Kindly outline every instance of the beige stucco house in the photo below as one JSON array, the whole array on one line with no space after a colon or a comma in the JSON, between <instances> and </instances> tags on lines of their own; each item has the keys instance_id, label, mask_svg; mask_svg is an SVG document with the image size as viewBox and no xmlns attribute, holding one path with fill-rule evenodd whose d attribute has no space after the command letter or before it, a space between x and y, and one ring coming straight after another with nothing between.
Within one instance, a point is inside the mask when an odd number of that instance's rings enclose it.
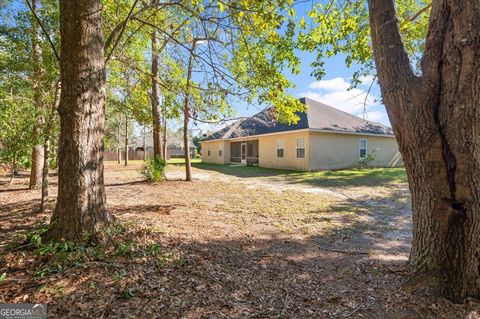
<instances>
[{"instance_id":1,"label":"beige stucco house","mask_svg":"<svg viewBox=\"0 0 480 319\"><path fill-rule=\"evenodd\" d=\"M338 169L356 167L359 160L374 152L376 157L375 161L370 164L377 167L390 167L399 166L403 164L393 132L390 128L379 123L371 122L308 98L302 98L301 102L306 104L307 111L299 114L300 119L297 124L289 125L279 123L275 120L273 109L269 108L251 117L240 120L205 138L202 142L202 162L224 164L228 163L253 164L262 167L309 171Z\"/></svg>"}]
</instances>

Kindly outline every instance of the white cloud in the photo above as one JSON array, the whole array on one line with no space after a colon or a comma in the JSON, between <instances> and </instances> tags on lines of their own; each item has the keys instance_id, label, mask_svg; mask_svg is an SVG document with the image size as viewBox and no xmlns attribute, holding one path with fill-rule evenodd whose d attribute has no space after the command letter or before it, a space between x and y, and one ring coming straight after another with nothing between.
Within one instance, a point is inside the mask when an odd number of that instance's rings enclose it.
<instances>
[{"instance_id":1,"label":"white cloud","mask_svg":"<svg viewBox=\"0 0 480 319\"><path fill-rule=\"evenodd\" d=\"M370 86L371 82L374 81L374 77L370 75L366 75L368 76L360 76L359 79L361 83L362 81L361 85L368 86Z\"/></svg>"},{"instance_id":2,"label":"white cloud","mask_svg":"<svg viewBox=\"0 0 480 319\"><path fill-rule=\"evenodd\" d=\"M380 122L382 123L386 121L388 122L388 118L385 111L367 111L366 114L366 119L373 122Z\"/></svg>"},{"instance_id":3,"label":"white cloud","mask_svg":"<svg viewBox=\"0 0 480 319\"><path fill-rule=\"evenodd\" d=\"M350 83L343 78L339 77L329 80L325 80L312 82L309 86L310 90L301 93L301 95L311 98L349 113L357 115L361 114L365 107L369 108L376 104L376 98L370 93L365 101L367 93L366 91L358 88L348 90Z\"/></svg>"},{"instance_id":4,"label":"white cloud","mask_svg":"<svg viewBox=\"0 0 480 319\"><path fill-rule=\"evenodd\" d=\"M309 86L309 90L300 93L300 96L310 98L321 102L356 116L363 117L366 107L366 114L365 119L370 121L382 123L386 125L390 125L386 112L383 106L378 103L379 99L374 92L370 92L365 100L369 86L374 77L361 77L363 83L359 87L349 90L350 86L350 82L341 76L336 78L312 82Z\"/></svg>"},{"instance_id":5,"label":"white cloud","mask_svg":"<svg viewBox=\"0 0 480 319\"><path fill-rule=\"evenodd\" d=\"M350 86L351 85L347 82L341 77L337 77L329 80L324 80L312 82L309 86L310 89L316 89L329 90L327 91L334 90L347 90Z\"/></svg>"}]
</instances>

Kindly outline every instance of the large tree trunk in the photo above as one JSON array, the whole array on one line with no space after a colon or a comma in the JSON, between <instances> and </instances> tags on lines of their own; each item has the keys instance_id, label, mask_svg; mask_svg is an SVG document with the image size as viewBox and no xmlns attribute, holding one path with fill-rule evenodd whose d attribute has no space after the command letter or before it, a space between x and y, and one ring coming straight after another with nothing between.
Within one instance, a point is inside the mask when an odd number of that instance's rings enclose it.
<instances>
[{"instance_id":1,"label":"large tree trunk","mask_svg":"<svg viewBox=\"0 0 480 319\"><path fill-rule=\"evenodd\" d=\"M467 297L480 297L480 147L480 52L480 5L479 1L455 0L433 1L425 52L422 62L422 76L416 76L412 70L398 31L393 0L369 0L369 8L374 54L383 99L405 163L412 197L413 221L413 241L409 264L414 274L433 278L441 294L454 301L460 301Z\"/></svg>"},{"instance_id":2,"label":"large tree trunk","mask_svg":"<svg viewBox=\"0 0 480 319\"><path fill-rule=\"evenodd\" d=\"M112 219L107 210L104 183L103 145L105 114L105 80L106 80L103 37L101 15L102 9L101 0L60 0L61 65L61 100L59 108L60 122L58 195L57 204L53 214L49 236L53 240L63 239L75 242L98 242L104 239L104 229L111 224Z\"/></svg>"},{"instance_id":3,"label":"large tree trunk","mask_svg":"<svg viewBox=\"0 0 480 319\"><path fill-rule=\"evenodd\" d=\"M152 116L152 121L153 147L154 157L162 156L161 147L160 133L161 129L161 120L159 106L159 90L157 81L158 73L158 65L159 61L158 48L158 39L157 35L154 30L151 37L152 60L151 71L152 74L151 79L151 94Z\"/></svg>"},{"instance_id":4,"label":"large tree trunk","mask_svg":"<svg viewBox=\"0 0 480 319\"><path fill-rule=\"evenodd\" d=\"M39 115L33 129L33 135L36 141L40 141L40 134L43 123L43 103L42 98L41 75L41 62L42 50L40 44L39 29L37 21L32 17L32 62L33 68L32 81L32 85L34 96L34 100L35 106ZM41 186L42 176L43 154L43 149L42 144L37 144L33 146L31 158L31 168L29 186L31 188L37 188ZM32 12L36 10L39 0L32 0L31 4L32 6Z\"/></svg>"}]
</instances>

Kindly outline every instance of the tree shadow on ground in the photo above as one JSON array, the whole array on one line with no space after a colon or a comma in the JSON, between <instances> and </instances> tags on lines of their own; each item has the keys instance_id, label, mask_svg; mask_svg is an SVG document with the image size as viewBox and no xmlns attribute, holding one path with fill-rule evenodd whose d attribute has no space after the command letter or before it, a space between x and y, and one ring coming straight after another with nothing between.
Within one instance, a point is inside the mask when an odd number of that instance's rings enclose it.
<instances>
[{"instance_id":1,"label":"tree shadow on ground","mask_svg":"<svg viewBox=\"0 0 480 319\"><path fill-rule=\"evenodd\" d=\"M39 213L40 201L37 199L34 199L25 201L12 203L0 206L0 250L17 235L33 230L37 226L39 222L44 222L49 215L45 213Z\"/></svg>"},{"instance_id":2,"label":"tree shadow on ground","mask_svg":"<svg viewBox=\"0 0 480 319\"><path fill-rule=\"evenodd\" d=\"M426 300L408 295L401 287L406 275L400 271L404 261L381 259L381 255L394 256L400 248L386 245L386 238L372 236L372 231L377 231L375 224L388 225L403 220L403 213L385 212L384 219L378 219L371 205L361 200L349 199L332 207L332 216L354 209L360 219L346 220L327 231L301 239L279 232L256 233L253 237L225 233L221 238L196 237L191 234L171 236L135 224L127 225L127 232L112 242L116 248L71 268L44 277L32 276L38 270L47 267L44 261L25 262L23 269L13 262L0 266L0 272L6 271L9 279L0 288L0 302L21 302L48 303L50 318L105 318L147 317L156 318L442 318L465 317L474 305L464 308L454 308L449 303L432 308ZM176 205L133 205L111 206L115 217L127 217L131 213L136 213L138 222L145 214L161 222ZM31 216L32 202L15 203L15 208L26 217ZM404 248L408 249L409 241L405 238L400 241ZM18 251L20 258L10 257L20 262L23 258ZM1 210L2 215L7 212L7 208Z\"/></svg>"}]
</instances>

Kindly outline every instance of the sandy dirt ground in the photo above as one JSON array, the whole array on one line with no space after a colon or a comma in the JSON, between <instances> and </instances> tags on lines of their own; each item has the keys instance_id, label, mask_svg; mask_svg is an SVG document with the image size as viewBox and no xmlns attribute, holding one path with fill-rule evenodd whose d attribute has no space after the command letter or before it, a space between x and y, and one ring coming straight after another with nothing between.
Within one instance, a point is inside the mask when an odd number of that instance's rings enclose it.
<instances>
[{"instance_id":1,"label":"sandy dirt ground","mask_svg":"<svg viewBox=\"0 0 480 319\"><path fill-rule=\"evenodd\" d=\"M27 189L27 176L19 177L12 186L7 185L8 176L0 177L0 275L6 272L6 278L0 284L0 302L16 302L47 303L52 318L371 318L480 318L479 303L473 300L461 305L452 304L443 299L433 297L428 289L419 284L408 284L405 269L411 238L411 221L410 200L407 184L326 188L301 184L273 176L239 177L205 169L193 169L194 182L183 182L183 167L172 165L167 168L167 181L155 184L145 182L139 172L141 165L134 162L126 167L111 163L106 165L107 200L110 211L123 227L112 250L65 268L52 263L50 258L35 251L12 248L11 243L41 223L47 223L51 212L37 213L40 191ZM56 177L52 175L50 192L56 194Z\"/></svg>"}]
</instances>

